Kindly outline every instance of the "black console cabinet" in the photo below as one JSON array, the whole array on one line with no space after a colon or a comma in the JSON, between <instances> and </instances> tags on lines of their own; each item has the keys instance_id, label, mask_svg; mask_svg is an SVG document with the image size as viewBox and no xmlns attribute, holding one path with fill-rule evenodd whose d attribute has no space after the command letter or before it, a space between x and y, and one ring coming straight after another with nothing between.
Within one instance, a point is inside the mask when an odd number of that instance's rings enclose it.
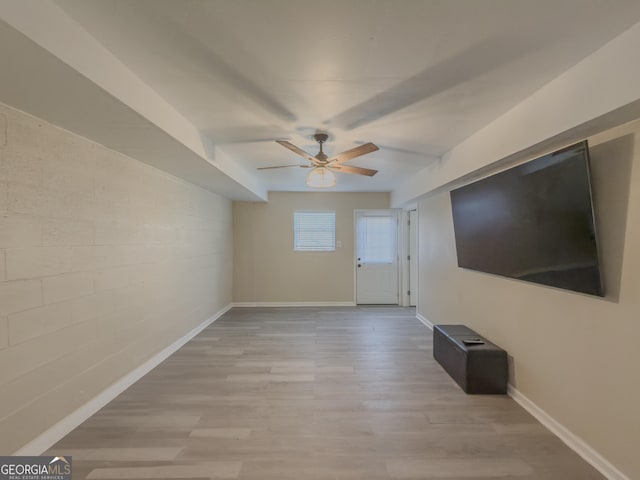
<instances>
[{"instance_id":1,"label":"black console cabinet","mask_svg":"<svg viewBox=\"0 0 640 480\"><path fill-rule=\"evenodd\" d=\"M508 371L507 352L464 325L435 325L433 332L433 351L434 357L467 394L505 394L507 390ZM464 343L464 339L475 339L480 338L484 343L479 345L468 345Z\"/></svg>"}]
</instances>

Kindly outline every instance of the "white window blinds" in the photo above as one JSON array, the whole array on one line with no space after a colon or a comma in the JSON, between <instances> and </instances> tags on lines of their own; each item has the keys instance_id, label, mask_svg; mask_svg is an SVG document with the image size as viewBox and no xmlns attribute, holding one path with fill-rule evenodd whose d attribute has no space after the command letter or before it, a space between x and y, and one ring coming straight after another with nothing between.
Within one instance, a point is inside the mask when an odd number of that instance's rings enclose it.
<instances>
[{"instance_id":1,"label":"white window blinds","mask_svg":"<svg viewBox=\"0 0 640 480\"><path fill-rule=\"evenodd\" d=\"M296 211L294 214L294 251L335 251L335 212L331 211Z\"/></svg>"}]
</instances>

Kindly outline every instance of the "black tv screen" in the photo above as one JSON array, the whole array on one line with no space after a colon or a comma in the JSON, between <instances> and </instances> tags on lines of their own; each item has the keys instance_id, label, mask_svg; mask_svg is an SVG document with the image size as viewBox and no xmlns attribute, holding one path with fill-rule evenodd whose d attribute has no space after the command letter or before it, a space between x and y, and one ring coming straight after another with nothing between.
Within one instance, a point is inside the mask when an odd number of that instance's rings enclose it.
<instances>
[{"instance_id":1,"label":"black tv screen","mask_svg":"<svg viewBox=\"0 0 640 480\"><path fill-rule=\"evenodd\" d=\"M588 143L584 141L454 190L450 191L458 262L460 267L599 296L603 295L598 259L590 181Z\"/></svg>"}]
</instances>

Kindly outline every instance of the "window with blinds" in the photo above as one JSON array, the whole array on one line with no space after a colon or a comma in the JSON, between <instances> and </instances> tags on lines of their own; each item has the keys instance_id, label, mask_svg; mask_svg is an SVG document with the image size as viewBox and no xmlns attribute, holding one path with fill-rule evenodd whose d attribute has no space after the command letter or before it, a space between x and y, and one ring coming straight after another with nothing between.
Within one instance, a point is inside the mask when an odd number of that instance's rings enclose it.
<instances>
[{"instance_id":1,"label":"window with blinds","mask_svg":"<svg viewBox=\"0 0 640 480\"><path fill-rule=\"evenodd\" d=\"M294 214L294 251L335 251L335 211L296 211Z\"/></svg>"}]
</instances>

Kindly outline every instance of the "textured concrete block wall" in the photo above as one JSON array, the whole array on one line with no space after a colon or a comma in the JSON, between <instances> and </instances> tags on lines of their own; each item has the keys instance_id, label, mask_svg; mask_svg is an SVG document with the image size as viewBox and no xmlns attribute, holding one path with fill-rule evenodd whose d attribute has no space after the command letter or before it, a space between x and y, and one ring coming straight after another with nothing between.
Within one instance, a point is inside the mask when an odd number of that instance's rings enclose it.
<instances>
[{"instance_id":1,"label":"textured concrete block wall","mask_svg":"<svg viewBox=\"0 0 640 480\"><path fill-rule=\"evenodd\" d=\"M232 249L231 210L230 201L56 127L0 104L0 454L11 454L156 353L231 303Z\"/></svg>"}]
</instances>

